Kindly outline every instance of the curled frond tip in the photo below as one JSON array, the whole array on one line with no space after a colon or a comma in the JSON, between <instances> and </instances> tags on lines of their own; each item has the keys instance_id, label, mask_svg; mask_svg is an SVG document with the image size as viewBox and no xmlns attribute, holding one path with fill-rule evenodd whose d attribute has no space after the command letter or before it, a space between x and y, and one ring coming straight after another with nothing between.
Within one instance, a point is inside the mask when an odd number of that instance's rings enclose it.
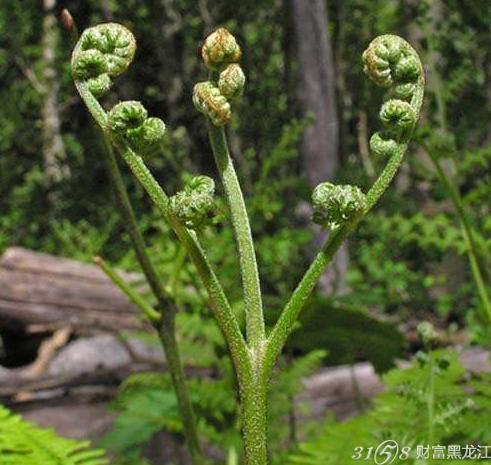
<instances>
[{"instance_id":1,"label":"curled frond tip","mask_svg":"<svg viewBox=\"0 0 491 465\"><path fill-rule=\"evenodd\" d=\"M196 229L204 225L209 218L214 208L214 202L215 184L212 178L203 175L194 177L185 187L184 190L179 192L170 198L170 204L174 213L178 218L182 222L189 228Z\"/></svg>"},{"instance_id":2,"label":"curled frond tip","mask_svg":"<svg viewBox=\"0 0 491 465\"><path fill-rule=\"evenodd\" d=\"M193 102L197 110L209 117L212 123L216 126L223 126L228 123L231 117L231 109L230 104L225 96L221 94L219 89L212 81L206 81L195 84L193 92Z\"/></svg>"},{"instance_id":3,"label":"curled frond tip","mask_svg":"<svg viewBox=\"0 0 491 465\"><path fill-rule=\"evenodd\" d=\"M134 57L136 49L136 42L132 32L122 25L115 23L106 23L86 29L82 34L72 54L72 72L75 80L86 82L90 91L97 97L108 91L111 85L111 78L123 73L130 65Z\"/></svg>"},{"instance_id":4,"label":"curled frond tip","mask_svg":"<svg viewBox=\"0 0 491 465\"><path fill-rule=\"evenodd\" d=\"M163 138L165 131L165 124L160 118L152 117L148 118L148 113L144 106L139 101L127 101L119 103L112 108L108 115L108 128L112 133L124 137L136 151L144 150L157 143Z\"/></svg>"},{"instance_id":5,"label":"curled frond tip","mask_svg":"<svg viewBox=\"0 0 491 465\"><path fill-rule=\"evenodd\" d=\"M329 182L325 182L318 185L314 190L312 195L313 217L314 222L324 227L334 228L345 222L353 219L357 216L363 213L366 207L366 199L365 195L358 187L350 185L335 185Z\"/></svg>"},{"instance_id":6,"label":"curled frond tip","mask_svg":"<svg viewBox=\"0 0 491 465\"><path fill-rule=\"evenodd\" d=\"M240 48L234 36L225 28L219 28L206 38L202 48L202 57L205 64L211 71L217 71L232 63L236 63L240 60L242 53Z\"/></svg>"},{"instance_id":7,"label":"curled frond tip","mask_svg":"<svg viewBox=\"0 0 491 465\"><path fill-rule=\"evenodd\" d=\"M409 140L418 119L423 97L424 87L424 71L420 60L416 52L408 42L396 35L382 35L373 40L363 54L364 71L377 85L391 89L380 111L380 118L386 129L373 135L370 141L370 148L375 154L390 157L403 148Z\"/></svg>"}]
</instances>

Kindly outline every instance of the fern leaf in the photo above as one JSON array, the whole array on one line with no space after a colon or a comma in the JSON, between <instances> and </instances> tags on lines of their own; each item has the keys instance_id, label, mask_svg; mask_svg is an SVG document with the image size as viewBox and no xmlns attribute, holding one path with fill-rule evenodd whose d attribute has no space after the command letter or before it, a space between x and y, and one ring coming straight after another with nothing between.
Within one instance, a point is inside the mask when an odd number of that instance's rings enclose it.
<instances>
[{"instance_id":1,"label":"fern leaf","mask_svg":"<svg viewBox=\"0 0 491 465\"><path fill-rule=\"evenodd\" d=\"M90 449L89 441L80 441L62 438L49 429L43 429L23 420L20 416L14 414L0 404L0 464L5 465L104 465L109 463L103 450L97 449Z\"/></svg>"}]
</instances>

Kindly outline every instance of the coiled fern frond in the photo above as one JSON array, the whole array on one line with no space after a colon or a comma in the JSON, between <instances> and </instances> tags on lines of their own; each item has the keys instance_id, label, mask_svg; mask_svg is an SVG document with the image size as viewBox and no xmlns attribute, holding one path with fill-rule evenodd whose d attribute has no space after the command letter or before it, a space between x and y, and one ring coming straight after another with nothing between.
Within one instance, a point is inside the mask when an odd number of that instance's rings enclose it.
<instances>
[{"instance_id":1,"label":"coiled fern frond","mask_svg":"<svg viewBox=\"0 0 491 465\"><path fill-rule=\"evenodd\" d=\"M0 464L5 465L105 465L109 463L103 450L97 449L90 449L89 441L80 441L59 437L53 430L40 428L24 420L18 415L13 414L10 410L0 405Z\"/></svg>"}]
</instances>

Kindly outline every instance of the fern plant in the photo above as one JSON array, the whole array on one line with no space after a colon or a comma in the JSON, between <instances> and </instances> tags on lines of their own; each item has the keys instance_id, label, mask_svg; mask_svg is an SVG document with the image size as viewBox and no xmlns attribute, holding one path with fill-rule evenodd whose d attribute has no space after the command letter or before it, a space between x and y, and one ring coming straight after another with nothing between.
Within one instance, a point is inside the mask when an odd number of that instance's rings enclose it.
<instances>
[{"instance_id":1,"label":"fern plant","mask_svg":"<svg viewBox=\"0 0 491 465\"><path fill-rule=\"evenodd\" d=\"M52 430L39 428L23 420L19 415L15 415L6 408L0 405L0 464L5 465L96 465L105 465L109 463L103 450L97 449L90 449L89 441L78 441L59 437Z\"/></svg>"},{"instance_id":2,"label":"fern plant","mask_svg":"<svg viewBox=\"0 0 491 465\"><path fill-rule=\"evenodd\" d=\"M375 205L388 187L401 164L418 118L423 98L424 78L422 65L414 49L400 37L387 35L376 38L363 54L365 70L375 83L390 90L380 110L384 130L374 134L370 142L373 153L386 159L386 165L370 190L365 194L356 186L322 183L313 191L314 220L330 231L329 237L289 299L270 333L266 333L259 273L250 224L242 191L228 147L225 129L232 115L232 104L243 92L245 76L239 64L242 52L234 36L224 28L218 29L205 39L202 49L202 56L210 78L194 86L193 101L196 109L205 116L218 172L224 189L237 248L241 272L246 330L244 335L220 282L201 245L200 233L213 211L214 180L204 176L197 176L179 193L169 196L147 168L144 157L145 152L164 137L165 125L160 119L148 116L147 111L139 101L120 102L107 112L98 101L113 85L113 79L127 69L135 54L136 42L131 32L119 24L109 23L87 29L80 37L72 55L72 72L77 90L108 142L108 153L114 147L152 200L184 247L208 293L210 307L228 345L238 382L241 408L241 423L246 465L264 465L268 462L267 443L267 392L273 368L300 313L322 274L345 239ZM180 412L195 463L202 463L193 412L179 365L177 348L173 334L174 316L167 294L162 296L159 312L148 306L136 295L129 294L159 330L162 337L174 382ZM118 178L116 160L110 158L110 167L114 180ZM121 201L131 225L135 223L126 202ZM106 270L123 289L124 285L106 266ZM120 189L120 200L126 194Z\"/></svg>"},{"instance_id":3,"label":"fern plant","mask_svg":"<svg viewBox=\"0 0 491 465\"><path fill-rule=\"evenodd\" d=\"M457 26L461 20L458 15L449 23L442 21L437 25L428 2L421 2L417 19L427 38L427 62L432 75L431 93L435 104L435 124L422 130L418 141L434 167L434 172L448 196L459 224L464 245L463 250L468 259L470 272L479 300L478 310L483 336L483 342L489 345L490 337L489 327L491 323L491 301L489 271L489 260L482 253L482 246L485 239L479 227L479 221L471 215L472 211L461 190L460 181L456 175L460 174L456 156L458 152L457 135L450 130L451 118L449 109L457 93L467 86L475 85L473 81L476 77L473 67L468 65L472 62L471 53L473 42L468 31L463 32ZM459 65L450 76L444 77L436 58L439 53L445 53L445 47L460 41L467 41L466 47L460 46L460 53L464 54L467 59L459 60ZM485 173L483 183L479 183L479 175L474 178L478 190L489 191ZM485 151L476 151L480 164L485 166ZM482 217L483 211L480 207L476 218ZM435 34L431 32L438 30ZM458 159L462 158L460 153Z\"/></svg>"},{"instance_id":4,"label":"fern plant","mask_svg":"<svg viewBox=\"0 0 491 465\"><path fill-rule=\"evenodd\" d=\"M386 463L416 465L431 463L475 463L477 457L465 457L465 445L487 444L491 433L488 420L490 412L491 400L487 373L477 374L466 373L454 351L433 348L434 332L430 324L424 323L419 328L420 335L426 339L426 350L418 352L409 368L391 370L384 378L385 392L377 396L369 412L340 424L329 419L315 439L303 442L286 462L290 465L323 465L367 463ZM460 456L433 460L432 451L425 460L422 447L430 448L437 444L443 446L446 452L459 450ZM399 445L399 454L392 454L388 460L386 456L375 456L378 444L391 440Z\"/></svg>"}]
</instances>

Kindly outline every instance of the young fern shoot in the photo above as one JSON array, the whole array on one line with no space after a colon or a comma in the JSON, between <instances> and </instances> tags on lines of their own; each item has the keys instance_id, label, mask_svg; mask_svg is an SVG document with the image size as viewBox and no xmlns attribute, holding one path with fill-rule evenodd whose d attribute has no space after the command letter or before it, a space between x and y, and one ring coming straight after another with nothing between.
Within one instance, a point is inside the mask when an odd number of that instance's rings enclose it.
<instances>
[{"instance_id":1,"label":"young fern shoot","mask_svg":"<svg viewBox=\"0 0 491 465\"><path fill-rule=\"evenodd\" d=\"M100 258L96 256L95 261L107 275L128 297L140 310L144 317L148 319L159 334L175 390L188 447L194 465L199 465L204 462L199 442L194 412L189 397L184 377L184 372L180 358L175 331L175 321L176 307L167 296L159 276L146 251L143 237L139 229L134 211L121 175L109 135L102 124L107 117L95 98L103 95L112 85L112 79L124 70L130 63L135 53L136 45L132 33L120 25L109 24L88 29L79 40L74 33L76 45L72 59L72 70L76 86L80 93L93 103L94 118L98 124L103 144L102 153L121 215L126 225L136 256L151 290L157 301L157 309L154 309L119 276L117 272ZM148 118L138 131L136 127L130 133L130 138L139 148L156 143L163 135L166 126L157 118ZM119 123L127 117L119 106L112 116L112 125L119 129L117 115L121 117ZM146 114L145 109L141 109L140 113ZM91 94L95 100L90 99Z\"/></svg>"},{"instance_id":2,"label":"young fern shoot","mask_svg":"<svg viewBox=\"0 0 491 465\"><path fill-rule=\"evenodd\" d=\"M266 334L258 268L250 224L243 195L228 147L224 126L230 121L233 101L243 93L245 76L240 66L241 50L232 34L224 28L217 29L206 39L202 48L203 61L209 72L209 80L194 85L193 100L196 109L206 117L210 141L219 175L224 188L237 247L242 280L246 328L244 336L221 285L199 242L198 233L212 209L215 181L204 176L195 177L183 191L169 197L147 168L143 156L145 149L163 136L165 125L158 118L149 118L144 107L137 101L121 102L107 113L97 99L112 86L112 78L127 69L134 55L135 40L127 29L117 24L104 24L85 31L75 49L72 64L77 89L92 115L176 234L196 268L208 293L210 306L230 350L240 390L242 428L246 465L266 465L268 460L266 439L267 391L273 367L304 305L322 274L345 239L377 202L392 181L401 163L418 118L423 98L424 82L423 68L417 54L407 42L397 36L387 35L377 37L363 54L365 71L375 83L388 89L388 95L380 110L380 117L385 129L372 135L370 144L373 153L386 159L385 167L366 195L357 187L346 185L337 186L328 182L321 183L313 192L314 220L330 231L328 239L296 288L270 333Z\"/></svg>"}]
</instances>

